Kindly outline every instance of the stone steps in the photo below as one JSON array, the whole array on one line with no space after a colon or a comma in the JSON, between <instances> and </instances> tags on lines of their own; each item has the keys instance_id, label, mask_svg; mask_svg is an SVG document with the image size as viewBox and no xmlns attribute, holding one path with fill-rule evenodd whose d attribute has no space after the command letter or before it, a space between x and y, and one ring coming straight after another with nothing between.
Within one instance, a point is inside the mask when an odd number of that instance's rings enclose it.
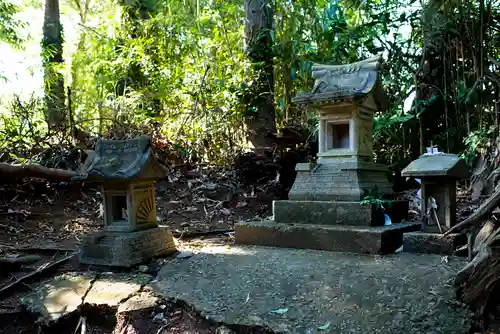
<instances>
[{"instance_id":1,"label":"stone steps","mask_svg":"<svg viewBox=\"0 0 500 334\"><path fill-rule=\"evenodd\" d=\"M452 234L444 237L439 233L417 232L412 232L410 233L405 233L403 237L403 244L405 253L406 252L428 254L433 254L450 255L454 252L461 240L460 239L458 234ZM466 242L466 240L462 240L462 242Z\"/></svg>"},{"instance_id":2,"label":"stone steps","mask_svg":"<svg viewBox=\"0 0 500 334\"><path fill-rule=\"evenodd\" d=\"M403 244L403 232L421 231L421 222L407 222L378 227L368 226L330 225L296 224L286 224L268 220L259 222L248 222L235 224L235 238L237 244L256 245L289 248L297 248L347 252L365 254L385 254L392 253Z\"/></svg>"}]
</instances>

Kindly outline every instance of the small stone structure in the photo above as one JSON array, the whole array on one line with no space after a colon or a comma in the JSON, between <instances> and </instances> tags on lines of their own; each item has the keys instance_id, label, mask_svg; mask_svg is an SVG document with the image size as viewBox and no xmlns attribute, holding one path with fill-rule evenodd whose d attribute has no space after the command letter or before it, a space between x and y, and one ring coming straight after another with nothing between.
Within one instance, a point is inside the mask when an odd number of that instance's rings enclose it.
<instances>
[{"instance_id":1,"label":"small stone structure","mask_svg":"<svg viewBox=\"0 0 500 334\"><path fill-rule=\"evenodd\" d=\"M129 267L149 260L153 257L167 255L176 251L172 235L168 229L158 226L156 215L155 181L166 174L164 169L157 161L151 148L151 141L149 137L143 136L132 139L122 141L114 140L99 140L96 145L94 154L89 156L85 164L86 168L82 175L78 175L75 179L101 183L104 200L104 231L94 234L83 244L80 255L80 262L88 264Z\"/></svg>"},{"instance_id":2,"label":"small stone structure","mask_svg":"<svg viewBox=\"0 0 500 334\"><path fill-rule=\"evenodd\" d=\"M423 229L426 232L439 232L437 224L430 224L427 214L429 202L429 197L434 198L437 204L436 214L440 224L448 229L454 226L456 222L456 183L458 179L465 178L469 173L468 168L464 160L453 154L438 153L436 154L425 154L412 162L402 171L402 176L420 178L421 180L421 209L422 221L424 222Z\"/></svg>"},{"instance_id":3,"label":"small stone structure","mask_svg":"<svg viewBox=\"0 0 500 334\"><path fill-rule=\"evenodd\" d=\"M377 75L381 64L381 55L356 63L343 66L325 65L314 65L312 74L316 80L312 92L299 95L293 100L294 103L313 106L319 113L320 118L319 131L319 150L317 163L299 163L296 167L297 175L287 201L273 201L273 221L242 223L235 225L236 243L358 252L367 253L392 251L402 245L402 232L420 230L420 223L398 223L407 217L408 203L394 201L392 207L385 207L395 225L387 226L379 226L384 224L384 214L374 205L368 205L361 203L366 195L376 189L387 198L392 194L392 187L387 178L387 168L372 161L372 131L373 113L386 109L386 99Z\"/></svg>"}]
</instances>

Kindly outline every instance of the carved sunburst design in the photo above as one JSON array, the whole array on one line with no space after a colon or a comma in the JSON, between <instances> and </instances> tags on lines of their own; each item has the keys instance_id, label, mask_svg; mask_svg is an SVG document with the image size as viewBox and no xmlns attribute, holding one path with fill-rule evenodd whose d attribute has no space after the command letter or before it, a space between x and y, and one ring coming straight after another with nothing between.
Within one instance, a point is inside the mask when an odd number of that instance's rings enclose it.
<instances>
[{"instance_id":1,"label":"carved sunburst design","mask_svg":"<svg viewBox=\"0 0 500 334\"><path fill-rule=\"evenodd\" d=\"M153 194L148 192L144 194L145 196L139 204L138 208L137 209L137 223L147 222L154 221L156 216L155 207L155 199Z\"/></svg>"}]
</instances>

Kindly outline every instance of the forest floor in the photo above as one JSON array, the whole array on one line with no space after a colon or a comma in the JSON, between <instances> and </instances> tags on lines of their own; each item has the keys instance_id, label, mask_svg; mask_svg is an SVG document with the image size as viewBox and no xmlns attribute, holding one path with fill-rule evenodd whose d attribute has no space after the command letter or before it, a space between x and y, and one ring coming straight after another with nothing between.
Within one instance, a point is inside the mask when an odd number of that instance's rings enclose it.
<instances>
[{"instance_id":1,"label":"forest floor","mask_svg":"<svg viewBox=\"0 0 500 334\"><path fill-rule=\"evenodd\" d=\"M21 306L20 299L36 289L36 284L65 273L87 271L88 267L80 264L74 255L83 239L89 234L102 228L102 196L98 187L87 184L60 183L56 184L34 179L27 179L0 186L0 258L27 258L27 263L0 264L0 329L0 333L33 333L39 330L32 315ZM171 228L181 249L195 251L214 245L230 246L233 242L232 230L235 222L271 216L271 200L282 198L289 190L277 182L274 172L256 176L254 180L244 182L230 170L211 171L207 169L199 168L191 170L176 170L169 174L168 179L157 183L157 213L160 224ZM158 325L155 329L147 328L151 321L153 311L137 312L127 316L126 324L114 310L98 308L90 310L90 315L100 311L104 318L113 318L110 322L87 325L101 328L88 333L150 333L161 328L166 333L180 333L187 328L194 329L201 333L225 332L221 327L224 323L215 323L203 317L189 305L176 301L164 300L162 305L172 320ZM73 315L63 322L67 332L73 332L80 317ZM458 215L466 215L480 204L463 202ZM266 332L264 328L258 327L238 328L238 332ZM123 328L127 323L137 323L135 332ZM159 266L153 265L148 270L159 270ZM54 332L55 328L48 328L46 332Z\"/></svg>"},{"instance_id":2,"label":"forest floor","mask_svg":"<svg viewBox=\"0 0 500 334\"><path fill-rule=\"evenodd\" d=\"M53 183L35 179L26 179L0 186L0 258L18 258L20 262L0 263L0 333L26 333L37 332L38 328L32 315L26 312L20 302L22 298L35 289L37 283L68 272L85 272L89 266L81 265L74 254L85 237L103 228L102 215L102 197L99 187L91 184ZM170 173L168 179L157 183L157 218L161 225L170 227L181 249L198 249L210 244L231 244L233 240L232 231L235 222L260 217L264 218L271 215L271 202L282 194L283 190L272 177L261 178L260 183L248 187L235 182L235 177L225 170L214 172L199 168L195 170L183 170ZM167 311L174 316L168 326L160 323L158 328L170 333L184 333L183 329L190 328L202 333L213 333L218 326L200 316L187 305L165 300L163 306L167 305ZM138 333L153 333L144 323L152 317L136 311L133 316L137 323ZM90 333L111 333L125 324L114 318L115 324L88 324L97 327L102 327L102 331L90 331ZM67 324L72 334L79 318L70 317ZM114 311L104 310L103 314L115 317ZM48 328L46 332L53 332L54 328Z\"/></svg>"}]
</instances>

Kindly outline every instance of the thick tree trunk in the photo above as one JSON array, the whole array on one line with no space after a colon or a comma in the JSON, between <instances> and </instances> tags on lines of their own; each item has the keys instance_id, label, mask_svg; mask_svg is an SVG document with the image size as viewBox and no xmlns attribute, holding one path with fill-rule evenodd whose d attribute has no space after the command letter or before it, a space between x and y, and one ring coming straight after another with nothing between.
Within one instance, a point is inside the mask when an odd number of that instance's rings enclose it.
<instances>
[{"instance_id":1,"label":"thick tree trunk","mask_svg":"<svg viewBox=\"0 0 500 334\"><path fill-rule=\"evenodd\" d=\"M480 248L478 253L471 262L468 263L457 275L454 283L458 298L473 308L479 316L485 316L497 305L500 300L498 293L500 290L500 230L497 230L494 234L490 236Z\"/></svg>"},{"instance_id":2,"label":"thick tree trunk","mask_svg":"<svg viewBox=\"0 0 500 334\"><path fill-rule=\"evenodd\" d=\"M60 22L59 0L46 0L45 4L45 8L42 45L44 72L46 111L46 115L47 123L50 129L63 127L67 121L65 114L65 97L64 80L61 74L57 72L55 65L63 64L63 45L62 26Z\"/></svg>"},{"instance_id":3,"label":"thick tree trunk","mask_svg":"<svg viewBox=\"0 0 500 334\"><path fill-rule=\"evenodd\" d=\"M258 80L252 86L245 98L246 109L245 116L248 134L248 139L255 148L263 148L272 146L272 141L265 135L276 132L274 101L274 87L273 64L272 41L271 32L273 28L273 7L269 0L244 0L246 19L245 33L246 45L246 52L255 69L258 74Z\"/></svg>"}]
</instances>

